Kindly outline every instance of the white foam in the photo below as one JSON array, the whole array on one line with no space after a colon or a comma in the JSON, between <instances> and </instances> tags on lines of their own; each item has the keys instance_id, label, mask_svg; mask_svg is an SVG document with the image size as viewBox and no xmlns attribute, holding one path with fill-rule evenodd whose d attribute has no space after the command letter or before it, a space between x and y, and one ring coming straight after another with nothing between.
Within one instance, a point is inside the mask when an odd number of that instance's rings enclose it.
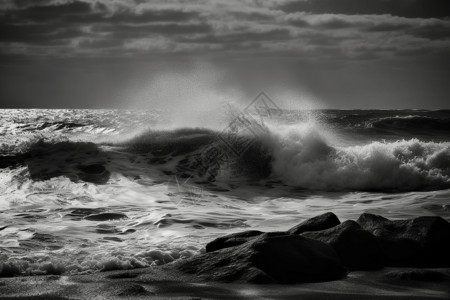
<instances>
[{"instance_id":1,"label":"white foam","mask_svg":"<svg viewBox=\"0 0 450 300\"><path fill-rule=\"evenodd\" d=\"M334 146L330 139L330 133L312 125L296 126L285 126L271 131L271 145L274 157L273 164L273 172L287 184L310 189L325 190L404 190L446 188L450 185L450 142L423 142L415 139L392 142L372 142L362 146Z\"/></svg>"}]
</instances>

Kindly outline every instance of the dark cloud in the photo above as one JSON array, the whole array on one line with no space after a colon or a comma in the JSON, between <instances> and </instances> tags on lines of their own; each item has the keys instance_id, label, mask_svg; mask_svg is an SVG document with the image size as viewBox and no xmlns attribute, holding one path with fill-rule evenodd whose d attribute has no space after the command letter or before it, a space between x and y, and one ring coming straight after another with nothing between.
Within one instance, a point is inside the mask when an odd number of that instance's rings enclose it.
<instances>
[{"instance_id":1,"label":"dark cloud","mask_svg":"<svg viewBox=\"0 0 450 300\"><path fill-rule=\"evenodd\" d=\"M364 31L371 32L385 32L400 31L405 30L411 27L411 25L410 24L402 23L391 23L381 22L377 24L372 24L363 29Z\"/></svg>"},{"instance_id":2,"label":"dark cloud","mask_svg":"<svg viewBox=\"0 0 450 300\"><path fill-rule=\"evenodd\" d=\"M291 32L287 29L282 28L278 28L270 30L255 32L248 30L239 30L239 32L235 32L221 35L217 35L212 38L217 40L217 42L234 43L252 42L290 40L292 37Z\"/></svg>"},{"instance_id":3,"label":"dark cloud","mask_svg":"<svg viewBox=\"0 0 450 300\"><path fill-rule=\"evenodd\" d=\"M436 23L434 24L429 24L425 26L420 27L410 31L410 34L417 37L425 38L431 40L440 40L444 39L449 40L450 38L450 24Z\"/></svg>"},{"instance_id":4,"label":"dark cloud","mask_svg":"<svg viewBox=\"0 0 450 300\"><path fill-rule=\"evenodd\" d=\"M48 5L52 3L52 0L15 0L11 2L17 7L20 8L26 8L32 6L44 6Z\"/></svg>"},{"instance_id":5,"label":"dark cloud","mask_svg":"<svg viewBox=\"0 0 450 300\"><path fill-rule=\"evenodd\" d=\"M51 24L35 24L13 25L3 22L0 18L0 26L2 29L0 32L0 42L10 42L46 45L65 44L64 40L68 40L72 38L78 37L83 35L82 29L71 27L56 28Z\"/></svg>"},{"instance_id":6,"label":"dark cloud","mask_svg":"<svg viewBox=\"0 0 450 300\"><path fill-rule=\"evenodd\" d=\"M128 11L118 13L113 15L109 17L102 18L101 22L102 21L106 22L119 23L137 23L160 22L185 22L191 20L200 20L200 15L196 12L187 12L179 10L173 10L167 9L160 11L148 11L140 13L135 13Z\"/></svg>"},{"instance_id":7,"label":"dark cloud","mask_svg":"<svg viewBox=\"0 0 450 300\"><path fill-rule=\"evenodd\" d=\"M398 16L410 18L439 18L450 17L450 6L448 0L362 0L299 0L286 3L279 8L288 13L297 12L308 12L317 14L328 13L356 15L357 14L389 14L394 16Z\"/></svg>"},{"instance_id":8,"label":"dark cloud","mask_svg":"<svg viewBox=\"0 0 450 300\"><path fill-rule=\"evenodd\" d=\"M120 24L101 24L93 27L91 32L98 34L106 33L112 38L121 38L123 39L144 37L155 34L167 35L168 36L184 34L203 33L207 33L212 32L212 28L207 24L177 24L172 23L168 24L149 24L136 26L132 25Z\"/></svg>"},{"instance_id":9,"label":"dark cloud","mask_svg":"<svg viewBox=\"0 0 450 300\"><path fill-rule=\"evenodd\" d=\"M25 6L24 10L19 7L8 11L9 19L14 22L48 22L57 23L61 25L73 23L136 23L159 22L182 22L200 18L197 12L187 12L176 9L170 9L151 11L135 12L128 8L125 8L111 13L104 3L91 3L75 1L74 2L55 4L45 2L41 5Z\"/></svg>"},{"instance_id":10,"label":"dark cloud","mask_svg":"<svg viewBox=\"0 0 450 300\"><path fill-rule=\"evenodd\" d=\"M45 45L49 46L49 55L55 56L59 52L65 55L94 55L103 56L111 53L104 53L104 48L114 48L115 54L120 55L120 47L128 57L130 51L151 48L153 42L166 45L165 51L194 51L193 54L221 49L269 53L306 52L320 59L320 54L330 58L333 50L340 59L343 53L352 59L358 51L351 48L385 42L385 38L397 48L416 47L417 39L440 41L448 40L450 21L441 19L413 19L379 14L401 9L404 15L423 1L401 0L394 2L386 0L331 0L287 1L283 7L285 14L275 4L283 1L254 2L232 0L212 3L194 0L188 4L177 1L158 1L116 2L99 0L95 1L45 1L10 0L10 5L0 11L0 42L7 48L2 52L10 52L17 48L16 43L20 43L22 51L30 50L29 55L34 55L36 50L32 46L42 46L39 50L45 55ZM371 57L366 53L361 57ZM90 49L89 53L82 49Z\"/></svg>"},{"instance_id":11,"label":"dark cloud","mask_svg":"<svg viewBox=\"0 0 450 300\"><path fill-rule=\"evenodd\" d=\"M9 18L16 22L41 22L58 21L63 20L68 17L78 16L81 17L91 14L91 5L87 3L83 2L71 2L55 5L31 6L24 9L16 9L8 11Z\"/></svg>"},{"instance_id":12,"label":"dark cloud","mask_svg":"<svg viewBox=\"0 0 450 300\"><path fill-rule=\"evenodd\" d=\"M57 80L59 91L53 97L55 105L60 98L71 99L82 98L85 106L97 99L119 97L121 85L128 77L132 85L149 74L156 76L159 71L153 67L137 75L123 74L113 79L129 64L139 69L144 61L165 64L179 60L220 62L222 67L233 69L231 77L248 86L248 80L239 75L260 65L249 77L255 76L255 86L264 88L274 82L282 84L291 79L295 87L299 81L308 86L319 96L340 99L345 103L357 106L357 98L370 94L374 103L380 89L388 105L397 96L409 99L422 90L420 83L422 69L427 70L428 87L424 88L432 95L435 88L441 102L449 88L450 68L450 20L443 0L305 0L301 1L277 0L218 0L214 1L194 0L111 1L104 0L3 0L0 4L0 63L3 68L0 78L0 90L7 91L2 99L18 97L26 103L28 97L49 97ZM409 72L414 74L414 88L406 92ZM83 72L95 65L99 75L89 77ZM171 68L176 71L181 65L175 62ZM251 59L256 63L250 67L245 64ZM78 82L77 88L64 89ZM286 77L280 76L285 71L292 74ZM110 65L117 64L121 67L111 69ZM97 92L88 91L98 85ZM74 94L67 98L67 93L75 90ZM15 90L22 85L29 88L20 88L20 93ZM281 68L274 76L274 68ZM104 92L113 87L114 92ZM346 102L349 97L355 102Z\"/></svg>"}]
</instances>

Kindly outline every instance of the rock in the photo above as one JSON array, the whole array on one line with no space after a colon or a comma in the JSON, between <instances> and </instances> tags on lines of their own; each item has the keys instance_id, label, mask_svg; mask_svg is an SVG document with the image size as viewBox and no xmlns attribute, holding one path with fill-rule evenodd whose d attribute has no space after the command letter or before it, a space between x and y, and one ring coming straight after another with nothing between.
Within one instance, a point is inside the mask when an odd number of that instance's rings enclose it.
<instances>
[{"instance_id":1,"label":"rock","mask_svg":"<svg viewBox=\"0 0 450 300\"><path fill-rule=\"evenodd\" d=\"M106 169L103 165L99 164L93 164L89 165L82 165L78 166L78 169L88 174L101 174L106 171Z\"/></svg>"},{"instance_id":2,"label":"rock","mask_svg":"<svg viewBox=\"0 0 450 300\"><path fill-rule=\"evenodd\" d=\"M323 214L309 219L295 226L288 230L288 234L300 234L307 231L318 231L327 229L331 228L340 224L339 220L335 214L331 212L328 212Z\"/></svg>"},{"instance_id":3,"label":"rock","mask_svg":"<svg viewBox=\"0 0 450 300\"><path fill-rule=\"evenodd\" d=\"M359 224L354 221L348 220L339 225L325 230L305 232L302 235L309 238L321 241L333 247L339 256L343 264L348 268L354 270L364 270L381 268L384 262L382 249L378 241L373 234L362 229Z\"/></svg>"},{"instance_id":4,"label":"rock","mask_svg":"<svg viewBox=\"0 0 450 300\"><path fill-rule=\"evenodd\" d=\"M380 242L382 248L387 260L387 264L391 266L428 267L446 267L450 266L450 224L441 217L431 216L425 216L412 219L400 220L396 220L392 221L380 216L365 213L360 216L357 221L361 227L375 235Z\"/></svg>"},{"instance_id":5,"label":"rock","mask_svg":"<svg viewBox=\"0 0 450 300\"><path fill-rule=\"evenodd\" d=\"M99 213L101 214L96 214L90 215L85 217L86 220L93 221L102 221L115 220L124 219L128 217L124 214L120 213Z\"/></svg>"},{"instance_id":6,"label":"rock","mask_svg":"<svg viewBox=\"0 0 450 300\"><path fill-rule=\"evenodd\" d=\"M229 282L234 281L253 283L293 283L315 281L327 281L341 278L345 275L346 271L338 256L330 245L298 235L284 235L265 233L256 238L238 246L230 247L215 251L197 255L187 259L175 262L175 267L182 272L197 275L201 280L225 281Z\"/></svg>"},{"instance_id":7,"label":"rock","mask_svg":"<svg viewBox=\"0 0 450 300\"><path fill-rule=\"evenodd\" d=\"M264 233L256 230L248 230L250 231L245 231L231 234L217 238L206 245L206 252L210 252L225 248L236 246L244 243L255 238Z\"/></svg>"},{"instance_id":8,"label":"rock","mask_svg":"<svg viewBox=\"0 0 450 300\"><path fill-rule=\"evenodd\" d=\"M77 173L79 179L86 182L90 182L100 184L104 184L108 181L110 177L110 173L103 165L99 164L92 164L90 165L78 166L77 168L81 171L83 171L81 173Z\"/></svg>"},{"instance_id":9,"label":"rock","mask_svg":"<svg viewBox=\"0 0 450 300\"><path fill-rule=\"evenodd\" d=\"M0 169L5 168L12 167L23 164L24 163L23 158L19 155L6 155L0 154Z\"/></svg>"}]
</instances>

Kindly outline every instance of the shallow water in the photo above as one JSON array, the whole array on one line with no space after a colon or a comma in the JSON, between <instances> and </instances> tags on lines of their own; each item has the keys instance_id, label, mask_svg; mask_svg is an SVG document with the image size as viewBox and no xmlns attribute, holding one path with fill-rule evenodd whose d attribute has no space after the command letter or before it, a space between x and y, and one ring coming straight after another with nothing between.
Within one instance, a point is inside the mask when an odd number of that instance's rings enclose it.
<instances>
[{"instance_id":1,"label":"shallow water","mask_svg":"<svg viewBox=\"0 0 450 300\"><path fill-rule=\"evenodd\" d=\"M277 117L257 115L255 124L238 128L239 143L230 144L232 159L220 164L209 164L206 174L190 164L198 157L203 158L211 144L223 151L229 139L227 122L222 128L196 129L164 129L163 113L108 110L2 110L0 120L0 149L2 156L19 157L18 162L0 169L0 276L46 274L69 274L141 267L162 264L201 252L206 242L226 233L250 229L278 231L287 229L308 218L327 211L334 211L341 220L355 219L364 211L395 219L427 215L438 215L450 220L450 133L445 129L450 119L450 111L285 111Z\"/></svg>"}]
</instances>

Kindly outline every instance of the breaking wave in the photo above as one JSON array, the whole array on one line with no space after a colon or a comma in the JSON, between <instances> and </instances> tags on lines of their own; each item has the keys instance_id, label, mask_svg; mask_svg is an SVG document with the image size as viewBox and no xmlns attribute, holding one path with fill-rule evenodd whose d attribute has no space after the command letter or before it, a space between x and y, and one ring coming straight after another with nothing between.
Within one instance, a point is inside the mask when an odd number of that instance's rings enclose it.
<instances>
[{"instance_id":1,"label":"breaking wave","mask_svg":"<svg viewBox=\"0 0 450 300\"><path fill-rule=\"evenodd\" d=\"M100 144L64 141L55 143L41 141L33 144L16 161L25 161L34 180L45 180L58 176L65 176L73 180L83 180L101 184L107 182L110 174L119 173L124 175L144 173L154 167L167 175L194 178L196 182L226 180L230 178L255 181L267 179L279 181L286 185L305 189L325 191L399 191L444 189L450 187L450 142L424 142L417 139L401 140L392 142L378 141L362 145L336 146L333 142L333 134L315 125L306 124L296 125L270 126L257 134L241 133L234 134L219 132L207 129L186 128L166 131L148 131L125 141Z\"/></svg>"},{"instance_id":2,"label":"breaking wave","mask_svg":"<svg viewBox=\"0 0 450 300\"><path fill-rule=\"evenodd\" d=\"M374 142L361 146L334 147L330 145L324 137L314 129L300 131L290 128L274 135L273 158L272 166L273 172L287 184L304 188L319 190L354 190L381 191L430 190L447 188L450 184L450 143L446 142L437 143L433 142L423 142L417 139L401 140L394 142Z\"/></svg>"},{"instance_id":3,"label":"breaking wave","mask_svg":"<svg viewBox=\"0 0 450 300\"><path fill-rule=\"evenodd\" d=\"M364 211L378 213L394 218L431 213L449 218L448 197L450 185L450 140L448 132L444 130L450 111L290 111L277 118L264 115L264 123L243 123L235 128L224 125L223 130L192 128L167 129L166 119L157 114L111 111L30 111L6 111L0 122L0 270L0 276L91 273L106 270L137 268L163 264L201 252L205 243L227 232L250 229L273 231L289 228L301 220L334 208L344 220L352 218Z\"/></svg>"}]
</instances>

